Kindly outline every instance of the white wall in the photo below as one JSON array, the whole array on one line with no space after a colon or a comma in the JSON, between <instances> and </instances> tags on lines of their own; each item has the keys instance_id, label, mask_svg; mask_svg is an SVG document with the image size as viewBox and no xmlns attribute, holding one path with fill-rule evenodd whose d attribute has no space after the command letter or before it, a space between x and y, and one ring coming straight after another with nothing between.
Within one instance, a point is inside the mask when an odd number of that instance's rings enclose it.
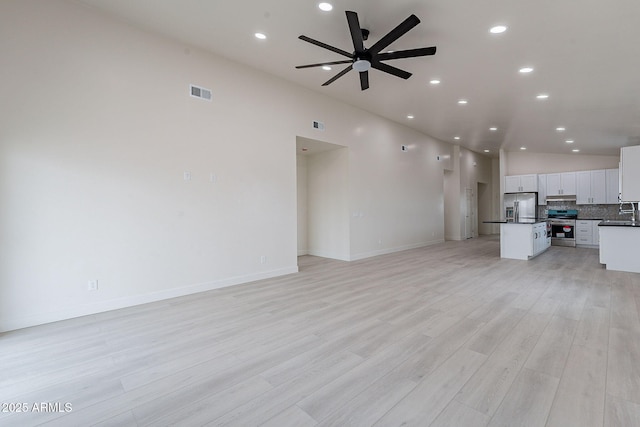
<instances>
[{"instance_id":1,"label":"white wall","mask_svg":"<svg viewBox=\"0 0 640 427\"><path fill-rule=\"evenodd\" d=\"M527 153L523 152L506 152L506 171L504 175L515 175L537 173L552 173L604 169L613 169L618 168L619 156L603 156L572 154Z\"/></svg>"},{"instance_id":2,"label":"white wall","mask_svg":"<svg viewBox=\"0 0 640 427\"><path fill-rule=\"evenodd\" d=\"M307 157L303 155L297 155L297 166L296 170L297 182L297 242L298 254L299 256L308 254L308 208L307 190L308 182Z\"/></svg>"},{"instance_id":3,"label":"white wall","mask_svg":"<svg viewBox=\"0 0 640 427\"><path fill-rule=\"evenodd\" d=\"M449 155L452 146L429 139L430 144L425 144L423 136L402 126L393 131L379 122L368 126L359 126L358 131L359 139L349 146L350 167L351 260L440 242L444 240L444 221L443 170L448 161L438 160L438 156ZM401 151L402 144L408 146L408 152Z\"/></svg>"},{"instance_id":4,"label":"white wall","mask_svg":"<svg viewBox=\"0 0 640 427\"><path fill-rule=\"evenodd\" d=\"M351 259L432 243L443 240L443 163L436 160L437 155L450 152L450 146L395 123L203 51L129 26L76 3L57 0L0 2L0 57L4 58L0 86L0 220L0 330L7 330L156 300L297 271L296 136L318 139L311 120L321 120L328 126L321 139L349 147L348 201L350 212L363 212L363 217L347 215ZM213 89L213 103L187 96L190 83ZM99 291L87 292L87 280L99 279ZM410 145L409 153L400 152L400 144ZM184 171L191 172L191 181L183 181Z\"/></svg>"},{"instance_id":5,"label":"white wall","mask_svg":"<svg viewBox=\"0 0 640 427\"><path fill-rule=\"evenodd\" d=\"M313 255L350 261L349 228L349 158L348 149L344 148L315 154L307 157L308 183L307 199L308 203L308 254Z\"/></svg>"}]
</instances>

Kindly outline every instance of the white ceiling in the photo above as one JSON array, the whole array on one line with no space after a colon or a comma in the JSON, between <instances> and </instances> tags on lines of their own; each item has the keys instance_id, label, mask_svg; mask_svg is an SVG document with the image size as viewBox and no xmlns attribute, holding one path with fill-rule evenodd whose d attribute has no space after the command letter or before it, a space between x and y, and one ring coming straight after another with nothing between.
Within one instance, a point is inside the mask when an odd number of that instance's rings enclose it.
<instances>
[{"instance_id":1,"label":"white ceiling","mask_svg":"<svg viewBox=\"0 0 640 427\"><path fill-rule=\"evenodd\" d=\"M321 12L315 0L79 0L139 26L251 66L401 123L441 140L458 144L480 152L488 148L494 156L500 148L513 152L523 146L532 152L569 153L575 148L582 154L616 155L620 146L640 145L640 3L636 0L547 0L525 1L503 0L334 0L332 12ZM302 34L350 52L353 48L344 10L357 11L362 27L370 30L367 48L413 13L423 22L388 47L392 51L437 45L436 56L388 61L389 64L413 73L411 79L405 80L374 70L369 71L370 89L361 91L357 72L353 70L327 87L320 86L345 66L335 66L331 72L317 68L297 70L298 65L346 59L339 55L297 39ZM498 24L508 25L504 34L489 34L489 28ZM525 66L535 67L531 74L521 74L518 70ZM269 38L260 41L253 36L261 31ZM542 92L550 95L546 100L535 99ZM442 80L438 86L428 82L435 78ZM468 99L468 105L458 105L457 100ZM554 129L559 126L567 128L562 134Z\"/></svg>"}]
</instances>

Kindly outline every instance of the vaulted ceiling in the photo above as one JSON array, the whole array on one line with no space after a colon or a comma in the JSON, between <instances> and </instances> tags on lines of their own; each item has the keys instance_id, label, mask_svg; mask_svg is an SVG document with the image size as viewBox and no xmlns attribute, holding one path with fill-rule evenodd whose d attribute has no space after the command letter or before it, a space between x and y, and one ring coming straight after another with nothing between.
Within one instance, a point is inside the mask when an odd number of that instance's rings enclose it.
<instances>
[{"instance_id":1,"label":"vaulted ceiling","mask_svg":"<svg viewBox=\"0 0 640 427\"><path fill-rule=\"evenodd\" d=\"M159 33L269 73L411 127L436 138L495 156L501 148L511 152L524 148L534 152L605 155L616 155L620 146L640 145L640 2L629 0L604 1L600 0L545 0L529 1L495 0L474 1L468 0L334 0L331 12L321 11L316 0L247 0L225 1L181 0L79 0L84 3L145 29ZM329 72L321 68L295 69L296 65L342 60L346 58L297 38L304 35L350 52L354 49L345 15L346 10L357 12L361 26L371 32L364 46L369 47L410 15L416 14L422 22L386 49L395 51L437 45L436 56L394 60L387 63L414 74L406 80L375 70L369 72L370 88L362 92L357 72L353 70L328 86L320 86L343 69L345 65L336 65ZM493 34L489 30L496 25L507 26L505 33ZM254 37L257 32L266 34L264 41ZM528 73L519 72L524 67L534 68Z\"/></svg>"}]
</instances>

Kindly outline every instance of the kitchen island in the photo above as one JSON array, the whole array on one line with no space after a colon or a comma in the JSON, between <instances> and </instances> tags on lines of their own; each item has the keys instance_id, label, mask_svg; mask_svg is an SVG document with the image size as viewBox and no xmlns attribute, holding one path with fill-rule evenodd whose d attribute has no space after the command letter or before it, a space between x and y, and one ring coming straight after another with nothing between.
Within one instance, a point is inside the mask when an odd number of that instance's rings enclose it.
<instances>
[{"instance_id":1,"label":"kitchen island","mask_svg":"<svg viewBox=\"0 0 640 427\"><path fill-rule=\"evenodd\" d=\"M638 251L640 243L640 222L624 221L602 221L598 225L600 240L600 263L606 265L606 269L610 270L640 273L640 251Z\"/></svg>"},{"instance_id":2,"label":"kitchen island","mask_svg":"<svg viewBox=\"0 0 640 427\"><path fill-rule=\"evenodd\" d=\"M494 221L484 221L487 223L495 223L500 224L500 254L501 258L505 258L523 260L529 260L548 249L551 243L551 239L547 232L547 222L543 219L521 219L518 221L506 221L502 220Z\"/></svg>"}]
</instances>

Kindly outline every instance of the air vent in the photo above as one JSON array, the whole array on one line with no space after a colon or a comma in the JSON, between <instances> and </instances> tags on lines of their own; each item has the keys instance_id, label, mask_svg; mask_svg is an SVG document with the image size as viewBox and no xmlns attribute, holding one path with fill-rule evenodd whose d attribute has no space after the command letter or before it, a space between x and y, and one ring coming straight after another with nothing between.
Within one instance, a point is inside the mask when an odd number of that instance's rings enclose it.
<instances>
[{"instance_id":1,"label":"air vent","mask_svg":"<svg viewBox=\"0 0 640 427\"><path fill-rule=\"evenodd\" d=\"M210 101L212 100L212 90L208 89L194 85L190 85L190 96L195 97Z\"/></svg>"},{"instance_id":2,"label":"air vent","mask_svg":"<svg viewBox=\"0 0 640 427\"><path fill-rule=\"evenodd\" d=\"M313 121L313 128L318 130L320 131L324 131L325 129L325 124L321 122L317 121Z\"/></svg>"}]
</instances>

